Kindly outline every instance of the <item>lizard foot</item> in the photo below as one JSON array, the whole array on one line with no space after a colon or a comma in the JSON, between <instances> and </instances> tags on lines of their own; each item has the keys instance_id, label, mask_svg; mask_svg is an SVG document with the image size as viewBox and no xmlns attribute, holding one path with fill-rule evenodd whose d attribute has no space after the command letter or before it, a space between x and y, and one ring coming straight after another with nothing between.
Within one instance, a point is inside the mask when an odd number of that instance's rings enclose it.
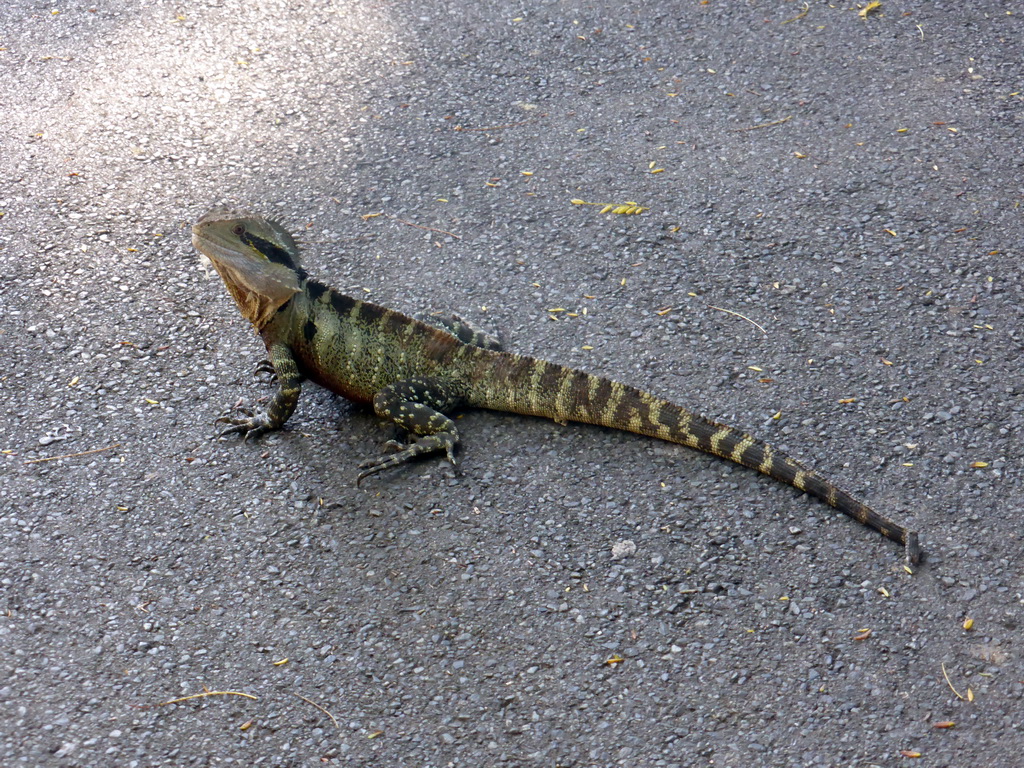
<instances>
[{"instance_id":1,"label":"lizard foot","mask_svg":"<svg viewBox=\"0 0 1024 768\"><path fill-rule=\"evenodd\" d=\"M263 413L258 413L254 415L250 414L245 418L220 417L215 423L229 424L229 427L220 432L218 438L222 439L230 435L240 434L244 441L256 438L270 430L269 418Z\"/></svg>"},{"instance_id":2,"label":"lizard foot","mask_svg":"<svg viewBox=\"0 0 1024 768\"><path fill-rule=\"evenodd\" d=\"M357 488L363 479L370 476L405 463L417 457L439 451L444 450L448 461L454 466L456 462L454 451L457 440L452 434L442 432L437 434L421 436L413 443L406 445L393 440L387 442L384 447L384 453L380 456L363 461L358 465L361 470L356 479Z\"/></svg>"}]
</instances>

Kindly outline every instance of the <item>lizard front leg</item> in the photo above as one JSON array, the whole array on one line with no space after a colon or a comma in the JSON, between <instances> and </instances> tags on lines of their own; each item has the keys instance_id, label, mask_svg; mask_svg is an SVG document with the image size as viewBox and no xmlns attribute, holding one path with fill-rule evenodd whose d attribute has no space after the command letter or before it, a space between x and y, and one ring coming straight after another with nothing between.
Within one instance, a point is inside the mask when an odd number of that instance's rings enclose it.
<instances>
[{"instance_id":1,"label":"lizard front leg","mask_svg":"<svg viewBox=\"0 0 1024 768\"><path fill-rule=\"evenodd\" d=\"M459 440L455 424L444 412L454 410L462 400L454 388L436 379L426 378L413 378L391 383L378 392L373 401L375 412L416 436L407 446L391 440L385 447L390 452L363 462L358 467L363 470L357 477L357 486L366 477L407 462L414 458L443 450L451 463L455 465L454 450Z\"/></svg>"},{"instance_id":2,"label":"lizard front leg","mask_svg":"<svg viewBox=\"0 0 1024 768\"><path fill-rule=\"evenodd\" d=\"M267 432L281 428L294 411L297 403L303 379L298 370L290 349L285 344L274 344L268 350L270 364L277 376L278 389L265 411L243 418L224 417L216 421L232 425L220 433L220 437L235 434L242 435L244 440L257 437Z\"/></svg>"}]
</instances>

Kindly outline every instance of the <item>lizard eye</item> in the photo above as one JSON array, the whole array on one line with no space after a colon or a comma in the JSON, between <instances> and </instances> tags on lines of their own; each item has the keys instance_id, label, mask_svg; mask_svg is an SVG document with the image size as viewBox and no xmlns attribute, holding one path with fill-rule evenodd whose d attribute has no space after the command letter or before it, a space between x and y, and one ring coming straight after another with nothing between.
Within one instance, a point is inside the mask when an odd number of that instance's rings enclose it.
<instances>
[{"instance_id":1,"label":"lizard eye","mask_svg":"<svg viewBox=\"0 0 1024 768\"><path fill-rule=\"evenodd\" d=\"M245 232L245 227L240 224L236 224L231 230L234 235L239 236L243 235Z\"/></svg>"}]
</instances>

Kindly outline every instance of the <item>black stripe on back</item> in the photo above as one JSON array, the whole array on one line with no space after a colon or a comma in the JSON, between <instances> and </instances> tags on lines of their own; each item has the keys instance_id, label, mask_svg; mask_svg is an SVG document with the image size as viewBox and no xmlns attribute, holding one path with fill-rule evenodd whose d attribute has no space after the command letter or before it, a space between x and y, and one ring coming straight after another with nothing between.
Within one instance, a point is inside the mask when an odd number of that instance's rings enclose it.
<instances>
[{"instance_id":1,"label":"black stripe on back","mask_svg":"<svg viewBox=\"0 0 1024 768\"><path fill-rule=\"evenodd\" d=\"M358 320L369 325L378 325L381 321L385 313L390 311L383 307L372 303L360 301ZM350 301L355 302L355 300Z\"/></svg>"},{"instance_id":2,"label":"black stripe on back","mask_svg":"<svg viewBox=\"0 0 1024 768\"><path fill-rule=\"evenodd\" d=\"M663 402L659 414L658 423L674 431L678 428L680 421L680 411L679 407L673 404Z\"/></svg>"},{"instance_id":3,"label":"black stripe on back","mask_svg":"<svg viewBox=\"0 0 1024 768\"><path fill-rule=\"evenodd\" d=\"M792 485L794 479L801 468L792 462L788 462L777 454L774 458L770 474L774 478L782 482Z\"/></svg>"},{"instance_id":4,"label":"black stripe on back","mask_svg":"<svg viewBox=\"0 0 1024 768\"><path fill-rule=\"evenodd\" d=\"M553 393L557 392L560 383L564 374L568 371L563 366L549 362L545 362L543 371L539 380L538 387L542 392Z\"/></svg>"},{"instance_id":5,"label":"black stripe on back","mask_svg":"<svg viewBox=\"0 0 1024 768\"><path fill-rule=\"evenodd\" d=\"M572 370L571 377L572 381L570 386L569 395L571 403L570 408L578 415L586 415L591 413L593 409L592 404L590 400L589 389L590 376L582 371L576 370Z\"/></svg>"},{"instance_id":6,"label":"black stripe on back","mask_svg":"<svg viewBox=\"0 0 1024 768\"><path fill-rule=\"evenodd\" d=\"M711 448L711 437L718 431L719 427L713 423L700 419L694 418L689 425L689 430L697 438L697 448L702 451L708 453L712 453Z\"/></svg>"},{"instance_id":7,"label":"black stripe on back","mask_svg":"<svg viewBox=\"0 0 1024 768\"><path fill-rule=\"evenodd\" d=\"M734 429L718 442L717 454L723 456L730 456L736 447L746 436Z\"/></svg>"},{"instance_id":8,"label":"black stripe on back","mask_svg":"<svg viewBox=\"0 0 1024 768\"><path fill-rule=\"evenodd\" d=\"M350 312L354 305L356 300L332 290L330 290L330 303L335 312L341 315L346 315Z\"/></svg>"},{"instance_id":9,"label":"black stripe on back","mask_svg":"<svg viewBox=\"0 0 1024 768\"><path fill-rule=\"evenodd\" d=\"M317 301L328 289L325 285L313 280L306 281L306 291L312 301Z\"/></svg>"},{"instance_id":10,"label":"black stripe on back","mask_svg":"<svg viewBox=\"0 0 1024 768\"><path fill-rule=\"evenodd\" d=\"M617 424L624 424L630 421L637 409L638 403L635 390L633 388L623 385L619 385L624 387L623 395L616 408L615 412L611 417L612 423Z\"/></svg>"},{"instance_id":11,"label":"black stripe on back","mask_svg":"<svg viewBox=\"0 0 1024 768\"><path fill-rule=\"evenodd\" d=\"M608 407L610 400L613 386L612 381L606 378L601 378L597 387L592 401L595 412L603 411Z\"/></svg>"},{"instance_id":12,"label":"black stripe on back","mask_svg":"<svg viewBox=\"0 0 1024 768\"><path fill-rule=\"evenodd\" d=\"M764 446L760 443L755 443L745 449L741 457L740 463L744 465L755 469L759 468L764 458Z\"/></svg>"}]
</instances>

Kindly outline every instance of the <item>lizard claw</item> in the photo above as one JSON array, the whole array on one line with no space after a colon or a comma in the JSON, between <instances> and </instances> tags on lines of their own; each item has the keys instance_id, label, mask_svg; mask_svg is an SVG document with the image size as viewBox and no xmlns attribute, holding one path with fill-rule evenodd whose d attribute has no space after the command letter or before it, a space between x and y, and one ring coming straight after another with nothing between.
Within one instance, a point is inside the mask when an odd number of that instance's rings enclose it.
<instances>
[{"instance_id":1,"label":"lizard claw","mask_svg":"<svg viewBox=\"0 0 1024 768\"><path fill-rule=\"evenodd\" d=\"M246 417L252 418L255 414L250 409L239 406L238 407L231 409L242 414ZM238 423L242 421L228 416L223 416L215 420L215 423L229 423L233 424Z\"/></svg>"},{"instance_id":2,"label":"lizard claw","mask_svg":"<svg viewBox=\"0 0 1024 768\"><path fill-rule=\"evenodd\" d=\"M389 456L387 453L383 455L365 460L356 465L362 470L357 476L355 485L357 489L365 478L379 473L386 469L396 466L407 461L410 457L409 455L399 458L399 453L392 452ZM409 450L403 447L399 444L402 450Z\"/></svg>"},{"instance_id":3,"label":"lizard claw","mask_svg":"<svg viewBox=\"0 0 1024 768\"><path fill-rule=\"evenodd\" d=\"M377 473L381 471L380 466L375 468L371 468L360 472L357 476L355 486L359 488L363 479L367 477ZM368 462L362 462L359 466L361 467Z\"/></svg>"},{"instance_id":4,"label":"lizard claw","mask_svg":"<svg viewBox=\"0 0 1024 768\"><path fill-rule=\"evenodd\" d=\"M266 417L263 413L245 418L220 417L215 423L225 423L230 425L217 436L220 440L228 436L237 434L242 436L244 442L253 439L269 431L269 427L266 422Z\"/></svg>"},{"instance_id":5,"label":"lizard claw","mask_svg":"<svg viewBox=\"0 0 1024 768\"><path fill-rule=\"evenodd\" d=\"M263 360L253 369L253 377L258 377L262 374L269 374L269 381L272 383L277 380L277 371L273 364L270 360Z\"/></svg>"},{"instance_id":6,"label":"lizard claw","mask_svg":"<svg viewBox=\"0 0 1024 768\"><path fill-rule=\"evenodd\" d=\"M435 435L421 436L414 442L408 445L392 440L385 444L383 454L363 461L358 466L362 471L357 475L356 486L358 487L363 479L370 476L405 463L415 458L443 449L449 462L455 467L456 462L454 451L457 442L448 433L440 433Z\"/></svg>"}]
</instances>

